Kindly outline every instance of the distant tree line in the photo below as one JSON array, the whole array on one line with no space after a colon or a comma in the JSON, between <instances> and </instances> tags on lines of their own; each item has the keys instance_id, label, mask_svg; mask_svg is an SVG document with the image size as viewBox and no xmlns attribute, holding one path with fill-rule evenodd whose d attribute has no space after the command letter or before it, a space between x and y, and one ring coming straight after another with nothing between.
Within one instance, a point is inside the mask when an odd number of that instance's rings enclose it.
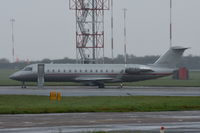
<instances>
[{"instance_id":1,"label":"distant tree line","mask_svg":"<svg viewBox=\"0 0 200 133\"><path fill-rule=\"evenodd\" d=\"M72 59L65 57L66 58L53 60L49 59L44 59L40 61L33 61L29 62L21 61L23 62L10 63L8 59L4 58L1 58L0 61L0 69L20 69L24 67L29 64L38 63L70 63L74 64L77 63L76 59ZM132 55L127 55L127 63L130 64L151 64L155 62L159 57L160 56L149 56L139 57ZM182 62L180 65L186 67L190 69L200 69L200 56L195 56L189 55L191 56L187 56L183 57ZM108 64L114 63L115 64L123 64L124 62L124 56L122 55L118 55L117 57L112 60L111 58L105 57L104 60L105 63Z\"/></svg>"}]
</instances>

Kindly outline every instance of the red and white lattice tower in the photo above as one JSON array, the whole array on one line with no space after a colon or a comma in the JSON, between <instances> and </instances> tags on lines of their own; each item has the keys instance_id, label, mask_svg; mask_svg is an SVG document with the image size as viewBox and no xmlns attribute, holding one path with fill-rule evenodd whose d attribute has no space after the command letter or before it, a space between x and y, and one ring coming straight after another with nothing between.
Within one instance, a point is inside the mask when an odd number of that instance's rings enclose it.
<instances>
[{"instance_id":1,"label":"red and white lattice tower","mask_svg":"<svg viewBox=\"0 0 200 133\"><path fill-rule=\"evenodd\" d=\"M110 4L110 0L69 0L69 6L71 10L75 10L76 12L76 46L77 50L76 51L77 59L83 63L103 63L104 53L104 12L105 10L109 10Z\"/></svg>"}]
</instances>

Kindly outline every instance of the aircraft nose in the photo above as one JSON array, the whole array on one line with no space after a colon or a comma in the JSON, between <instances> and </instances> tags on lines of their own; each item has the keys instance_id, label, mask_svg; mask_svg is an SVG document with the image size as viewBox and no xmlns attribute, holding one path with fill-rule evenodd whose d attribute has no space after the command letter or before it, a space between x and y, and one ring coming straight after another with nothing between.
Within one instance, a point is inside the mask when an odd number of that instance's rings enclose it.
<instances>
[{"instance_id":1,"label":"aircraft nose","mask_svg":"<svg viewBox=\"0 0 200 133\"><path fill-rule=\"evenodd\" d=\"M19 74L15 73L9 76L9 78L13 80L17 80L19 76L17 75Z\"/></svg>"}]
</instances>

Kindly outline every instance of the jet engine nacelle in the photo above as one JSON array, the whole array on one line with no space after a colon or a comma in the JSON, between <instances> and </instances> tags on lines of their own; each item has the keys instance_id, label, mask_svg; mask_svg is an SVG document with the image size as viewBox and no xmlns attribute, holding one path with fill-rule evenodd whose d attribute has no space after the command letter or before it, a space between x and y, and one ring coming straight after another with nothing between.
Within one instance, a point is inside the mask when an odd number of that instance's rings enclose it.
<instances>
[{"instance_id":1,"label":"jet engine nacelle","mask_svg":"<svg viewBox=\"0 0 200 133\"><path fill-rule=\"evenodd\" d=\"M149 72L153 72L154 71L150 69L138 68L126 68L125 71L125 73L130 74L137 74Z\"/></svg>"}]
</instances>

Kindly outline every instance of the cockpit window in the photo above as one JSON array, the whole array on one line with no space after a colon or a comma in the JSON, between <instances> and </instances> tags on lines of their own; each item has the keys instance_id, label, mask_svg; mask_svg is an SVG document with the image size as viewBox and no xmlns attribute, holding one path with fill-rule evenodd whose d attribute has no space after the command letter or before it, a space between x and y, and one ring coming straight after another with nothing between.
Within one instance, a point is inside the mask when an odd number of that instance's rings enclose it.
<instances>
[{"instance_id":1,"label":"cockpit window","mask_svg":"<svg viewBox=\"0 0 200 133\"><path fill-rule=\"evenodd\" d=\"M25 70L23 71L32 71L32 67L27 67L23 69Z\"/></svg>"}]
</instances>

